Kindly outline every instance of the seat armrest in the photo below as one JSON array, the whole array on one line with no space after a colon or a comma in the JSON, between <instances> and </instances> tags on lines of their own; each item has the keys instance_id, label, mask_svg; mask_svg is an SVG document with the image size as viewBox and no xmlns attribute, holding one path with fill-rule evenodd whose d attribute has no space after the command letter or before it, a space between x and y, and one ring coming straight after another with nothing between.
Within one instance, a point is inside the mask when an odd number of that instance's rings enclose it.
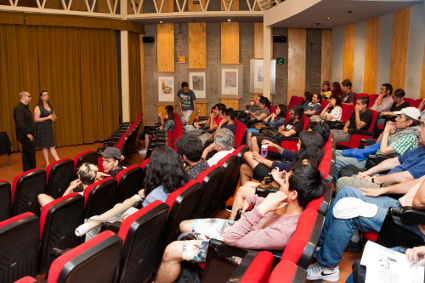
<instances>
[{"instance_id":1,"label":"seat armrest","mask_svg":"<svg viewBox=\"0 0 425 283\"><path fill-rule=\"evenodd\" d=\"M246 254L247 254L249 250L247 249L243 249L227 245L225 242L219 240L213 239L211 239L209 243L209 247L214 249L220 257L229 257L236 256L242 258L244 258Z\"/></svg>"},{"instance_id":2,"label":"seat armrest","mask_svg":"<svg viewBox=\"0 0 425 283\"><path fill-rule=\"evenodd\" d=\"M401 218L402 223L410 225L420 223L425 224L425 210L418 209L411 207L403 207L401 211L400 220ZM395 207L391 209L395 210Z\"/></svg>"},{"instance_id":3,"label":"seat armrest","mask_svg":"<svg viewBox=\"0 0 425 283\"><path fill-rule=\"evenodd\" d=\"M296 142L298 141L298 137L294 137L290 136L291 137L286 137L282 135L279 134L279 141L296 141Z\"/></svg>"},{"instance_id":4,"label":"seat armrest","mask_svg":"<svg viewBox=\"0 0 425 283\"><path fill-rule=\"evenodd\" d=\"M272 188L274 187L265 188L257 187L256 190L255 194L262 197L267 197L268 194L273 193L279 191L279 188Z\"/></svg>"},{"instance_id":5,"label":"seat armrest","mask_svg":"<svg viewBox=\"0 0 425 283\"><path fill-rule=\"evenodd\" d=\"M368 146L372 145L376 143L376 139L363 139L360 141Z\"/></svg>"},{"instance_id":6,"label":"seat armrest","mask_svg":"<svg viewBox=\"0 0 425 283\"><path fill-rule=\"evenodd\" d=\"M374 136L374 132L364 131L365 130L350 129L348 133L351 135L356 135L354 134L361 135L372 136L372 137Z\"/></svg>"}]
</instances>

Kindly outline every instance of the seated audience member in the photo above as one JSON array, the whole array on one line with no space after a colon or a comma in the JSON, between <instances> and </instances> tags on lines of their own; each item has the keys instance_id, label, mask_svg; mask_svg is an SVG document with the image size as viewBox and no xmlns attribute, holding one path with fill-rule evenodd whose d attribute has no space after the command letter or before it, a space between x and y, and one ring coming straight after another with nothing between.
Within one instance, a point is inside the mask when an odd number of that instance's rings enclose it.
<instances>
[{"instance_id":1,"label":"seated audience member","mask_svg":"<svg viewBox=\"0 0 425 283\"><path fill-rule=\"evenodd\" d=\"M165 132L169 130L172 132L174 128L175 124L174 107L168 104L165 108L165 120L162 116L162 113L160 112L159 111L158 116L161 126L159 126L159 130ZM150 131L155 130L155 127L146 127L145 126L144 131L140 136L139 134L139 139L144 136L145 141L145 145L144 149L139 151L140 154L146 154L148 149L150 138L151 136Z\"/></svg>"},{"instance_id":2,"label":"seated audience member","mask_svg":"<svg viewBox=\"0 0 425 283\"><path fill-rule=\"evenodd\" d=\"M384 161L364 172L360 172L357 176L339 178L336 184L336 190L338 191L345 186L349 186L357 188L364 187L370 187L377 188L386 185L390 185L403 182L408 180L420 178L421 176L425 174L425 127L424 120L421 120L421 126L419 129L421 145L414 149L408 151L398 157L391 158ZM390 170L388 174L379 176L379 172Z\"/></svg>"},{"instance_id":3,"label":"seated audience member","mask_svg":"<svg viewBox=\"0 0 425 283\"><path fill-rule=\"evenodd\" d=\"M208 130L214 131L218 129L218 126L223 118L223 113L225 113L226 107L223 103L217 103L213 108L213 113L210 113L209 118L207 121L196 122L196 124L194 124L195 128L199 129L200 125L204 125L210 129Z\"/></svg>"},{"instance_id":4,"label":"seated audience member","mask_svg":"<svg viewBox=\"0 0 425 283\"><path fill-rule=\"evenodd\" d=\"M251 118L251 120L257 120L261 121L266 118L270 115L270 111L269 106L270 108L270 103L269 99L263 96L259 98L259 104L260 110L254 113L250 112Z\"/></svg>"},{"instance_id":5,"label":"seated audience member","mask_svg":"<svg viewBox=\"0 0 425 283\"><path fill-rule=\"evenodd\" d=\"M98 178L102 176L105 177L109 177L110 175L114 180L116 176L122 169L123 171L123 167L119 166L120 161L124 159L124 156L121 155L121 151L118 149L114 147L108 147L100 154L102 157L102 164L104 172L104 173L100 172L96 173Z\"/></svg>"},{"instance_id":6,"label":"seated audience member","mask_svg":"<svg viewBox=\"0 0 425 283\"><path fill-rule=\"evenodd\" d=\"M324 81L322 85L322 89L320 94L322 97L322 98L326 100L329 99L332 94L331 88L330 86L330 82L328 81Z\"/></svg>"},{"instance_id":7,"label":"seated audience member","mask_svg":"<svg viewBox=\"0 0 425 283\"><path fill-rule=\"evenodd\" d=\"M312 101L305 106L304 107L304 115L312 115L319 114L321 110L321 102L322 98L321 96L317 94L313 94L312 99Z\"/></svg>"},{"instance_id":8,"label":"seated audience member","mask_svg":"<svg viewBox=\"0 0 425 283\"><path fill-rule=\"evenodd\" d=\"M353 91L351 90L352 84L350 80L349 79L345 79L342 83L343 95L342 93L341 99L342 103L348 105L354 105L355 101L355 95Z\"/></svg>"},{"instance_id":9,"label":"seated audience member","mask_svg":"<svg viewBox=\"0 0 425 283\"><path fill-rule=\"evenodd\" d=\"M340 170L344 167L351 164L359 168L364 168L366 164L366 159L369 154L378 154L388 156L396 157L401 155L408 151L417 147L419 143L419 120L420 114L419 110L413 107L408 107L396 113L399 113L395 123L391 122L387 122L383 132L376 141L376 145L369 146L363 149L336 150L336 161L333 181L336 183Z\"/></svg>"},{"instance_id":10,"label":"seated audience member","mask_svg":"<svg viewBox=\"0 0 425 283\"><path fill-rule=\"evenodd\" d=\"M325 221L318 245L322 247L316 252L317 263L310 265L307 271L307 280L317 280L321 279L332 282L337 282L339 279L339 269L338 264L341 260L342 256L352 237L354 229L358 229L363 232L379 232L384 222L389 207L395 207L399 208L407 206L411 206L422 209L425 207L425 175L417 179L412 179L393 186L377 188L363 188L359 189L347 186L342 189L331 204L325 216ZM422 237L425 242L424 228L424 224L412 225L399 224ZM405 194L399 200L386 196L385 194Z\"/></svg>"},{"instance_id":11,"label":"seated audience member","mask_svg":"<svg viewBox=\"0 0 425 283\"><path fill-rule=\"evenodd\" d=\"M312 102L312 100L313 94L310 92L305 92L304 96L304 100L301 104L300 106L304 108L305 107L311 102Z\"/></svg>"},{"instance_id":12,"label":"seated audience member","mask_svg":"<svg viewBox=\"0 0 425 283\"><path fill-rule=\"evenodd\" d=\"M393 98L392 97L392 91L393 89L391 84L387 83L383 84L382 85L378 97L374 104L370 109L377 111L379 113L389 111L392 106L394 102Z\"/></svg>"},{"instance_id":13,"label":"seated audience member","mask_svg":"<svg viewBox=\"0 0 425 283\"><path fill-rule=\"evenodd\" d=\"M341 98L343 93L341 89L341 86L339 82L333 82L332 85L332 91L331 89L332 93L331 96L336 96Z\"/></svg>"},{"instance_id":14,"label":"seated audience member","mask_svg":"<svg viewBox=\"0 0 425 283\"><path fill-rule=\"evenodd\" d=\"M84 189L94 183L96 179L96 174L98 170L98 167L92 164L88 163L83 163L78 169L77 173L78 179L71 182L69 187L66 190L63 195L63 197L74 192L77 192L83 195ZM38 194L38 200L41 207L42 208L47 204L54 200L51 196L44 194Z\"/></svg>"},{"instance_id":15,"label":"seated audience member","mask_svg":"<svg viewBox=\"0 0 425 283\"><path fill-rule=\"evenodd\" d=\"M161 146L154 149L150 158L149 165L146 170L145 177L143 184L143 189L138 192L138 194L141 198L145 198L142 205L144 207L153 202L159 200L165 203L170 193L171 193L183 186L190 180L184 167L181 158L171 147ZM138 211L136 207L131 207L126 210L114 216L111 220L125 220L130 215ZM99 226L89 231L86 235L86 241L87 241L97 235L100 231L101 226ZM98 215L92 217L89 219L95 219Z\"/></svg>"},{"instance_id":16,"label":"seated audience member","mask_svg":"<svg viewBox=\"0 0 425 283\"><path fill-rule=\"evenodd\" d=\"M329 102L323 110L320 115L327 121L336 121L341 119L342 115L341 101L340 97L336 96L332 96L329 98Z\"/></svg>"},{"instance_id":17,"label":"seated audience member","mask_svg":"<svg viewBox=\"0 0 425 283\"><path fill-rule=\"evenodd\" d=\"M372 121L373 117L372 113L367 109L369 102L368 97L362 96L357 99L357 103L355 107L355 111L352 114L350 118L345 124L343 130L332 129L331 132L334 136L334 143L343 142L350 142L350 137L349 130L352 129L363 130L367 130L369 126Z\"/></svg>"},{"instance_id":18,"label":"seated audience member","mask_svg":"<svg viewBox=\"0 0 425 283\"><path fill-rule=\"evenodd\" d=\"M278 133L286 137L294 136L295 138L301 132L304 126L301 120L305 109L300 106L296 105L289 110L290 112L289 117L290 115L290 120L286 124L279 127L278 129ZM279 136L271 137L265 136L260 133L256 133L248 132L247 135L247 145L251 151L255 149L255 144L260 145L263 140L265 139L277 144L280 143L278 139Z\"/></svg>"},{"instance_id":19,"label":"seated audience member","mask_svg":"<svg viewBox=\"0 0 425 283\"><path fill-rule=\"evenodd\" d=\"M218 151L212 157L207 160L207 162L210 167L218 163L220 159L224 157L228 154L234 151L233 144L234 146L234 134L230 130L226 129L219 129L216 133L216 138L214 142L203 151L202 158L206 160L208 153L209 153L215 150Z\"/></svg>"},{"instance_id":20,"label":"seated audience member","mask_svg":"<svg viewBox=\"0 0 425 283\"><path fill-rule=\"evenodd\" d=\"M177 149L177 152L185 163L191 167L187 171L190 180L195 180L199 174L209 167L208 163L202 158L203 149L202 142L196 137L192 135L183 135L177 139L175 145Z\"/></svg>"},{"instance_id":21,"label":"seated audience member","mask_svg":"<svg viewBox=\"0 0 425 283\"><path fill-rule=\"evenodd\" d=\"M264 96L260 94L258 94L255 100L251 100L250 104L246 103L244 105L248 111L255 113L256 112L259 110L260 110L259 103L260 98Z\"/></svg>"},{"instance_id":22,"label":"seated audience member","mask_svg":"<svg viewBox=\"0 0 425 283\"><path fill-rule=\"evenodd\" d=\"M274 250L283 250L295 231L299 217L309 202L323 195L324 189L324 182L318 170L312 166L297 164L286 175L281 182L280 191L268 195L266 199L254 196L247 199L244 208L251 204L256 207L250 212L244 214L240 220L236 222L222 219L205 219L185 220L180 225L180 231L193 233L197 240L183 241L175 241L168 245L164 253L155 283L175 282L180 273L180 262L187 261L205 262L209 239L215 238L223 241L229 245L245 249Z\"/></svg>"},{"instance_id":23,"label":"seated audience member","mask_svg":"<svg viewBox=\"0 0 425 283\"><path fill-rule=\"evenodd\" d=\"M223 118L220 122L218 126L218 129L223 129L221 128L229 129L234 135L236 132L236 124L234 121L236 117L236 115L233 109L234 108L228 108L223 114ZM216 132L215 132L207 137L209 138L207 139L212 139L216 136Z\"/></svg>"},{"instance_id":24,"label":"seated audience member","mask_svg":"<svg viewBox=\"0 0 425 283\"><path fill-rule=\"evenodd\" d=\"M384 125L386 120L389 120L394 121L395 117L398 115L393 112L402 110L404 108L409 107L409 105L404 99L405 95L405 91L402 89L397 89L394 93L394 101L390 109L386 111L381 111L377 123L380 125Z\"/></svg>"},{"instance_id":25,"label":"seated audience member","mask_svg":"<svg viewBox=\"0 0 425 283\"><path fill-rule=\"evenodd\" d=\"M270 127L278 127L284 125L286 117L287 107L287 106L283 104L279 104L277 108L276 107L276 111L269 116L263 120L264 124L265 124Z\"/></svg>"},{"instance_id":26,"label":"seated audience member","mask_svg":"<svg viewBox=\"0 0 425 283\"><path fill-rule=\"evenodd\" d=\"M259 183L249 181L253 179L260 181L260 182L272 172L272 169L277 169L281 172L287 172L291 164L304 161L313 166L314 167L318 167L323 156L323 139L318 133L311 131L303 131L300 135L298 145L297 143L298 151L293 155L289 153L287 162L273 161L263 158L258 152L247 152L243 155L246 162L240 170L241 174L240 180L242 185L237 192L233 205L231 217L230 219L233 220L239 206L243 199L251 195L255 194L255 188L261 184Z\"/></svg>"}]
</instances>

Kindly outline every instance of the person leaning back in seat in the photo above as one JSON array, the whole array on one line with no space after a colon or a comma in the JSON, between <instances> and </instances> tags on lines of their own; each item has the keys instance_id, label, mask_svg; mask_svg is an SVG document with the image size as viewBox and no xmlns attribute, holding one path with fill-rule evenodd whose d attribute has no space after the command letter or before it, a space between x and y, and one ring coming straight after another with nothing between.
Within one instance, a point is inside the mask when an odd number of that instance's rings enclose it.
<instances>
[{"instance_id":1,"label":"person leaning back in seat","mask_svg":"<svg viewBox=\"0 0 425 283\"><path fill-rule=\"evenodd\" d=\"M299 217L309 202L314 199L321 197L324 193L325 183L318 169L297 162L286 175L278 182L281 184L279 192L269 194L266 198L255 196L247 198L246 208L249 204L255 206L252 211L242 215L241 219L236 222L222 219L204 219L186 220L180 223L180 231L184 233L191 232L197 240L177 241L170 243L165 250L155 283L173 282L179 277L181 267L180 262L185 261L205 262L209 239L214 238L223 241L229 245L241 248L258 249L283 250L295 231Z\"/></svg>"}]
</instances>

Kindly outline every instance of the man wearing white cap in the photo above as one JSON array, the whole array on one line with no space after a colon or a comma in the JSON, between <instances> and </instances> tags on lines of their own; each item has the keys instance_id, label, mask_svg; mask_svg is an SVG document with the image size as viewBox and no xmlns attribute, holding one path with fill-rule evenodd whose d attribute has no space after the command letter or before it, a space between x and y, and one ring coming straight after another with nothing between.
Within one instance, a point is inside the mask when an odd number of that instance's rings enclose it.
<instances>
[{"instance_id":1,"label":"man wearing white cap","mask_svg":"<svg viewBox=\"0 0 425 283\"><path fill-rule=\"evenodd\" d=\"M378 154L386 156L397 157L412 149L416 148L419 143L419 120L420 114L419 110L413 107L408 107L396 112L393 112L397 114L396 122L387 122L386 126L383 132L377 140L375 145L371 145L364 149L358 149L336 150L336 159L334 175L334 186L336 183L340 170L347 165L354 165L359 168L365 168L367 156L371 154Z\"/></svg>"}]
</instances>

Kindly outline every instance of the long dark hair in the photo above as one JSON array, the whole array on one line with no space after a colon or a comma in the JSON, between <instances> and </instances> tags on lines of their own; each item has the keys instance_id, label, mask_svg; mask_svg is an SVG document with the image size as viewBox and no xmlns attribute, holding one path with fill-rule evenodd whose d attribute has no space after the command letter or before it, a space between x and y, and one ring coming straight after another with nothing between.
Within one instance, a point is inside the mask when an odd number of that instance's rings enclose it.
<instances>
[{"instance_id":1,"label":"long dark hair","mask_svg":"<svg viewBox=\"0 0 425 283\"><path fill-rule=\"evenodd\" d=\"M183 166L182 158L171 148L163 146L164 147L158 147L153 150L146 173L144 182L145 194L146 196L157 187L161 185L164 187L164 192L170 193L183 186L190 180L187 173Z\"/></svg>"},{"instance_id":2,"label":"long dark hair","mask_svg":"<svg viewBox=\"0 0 425 283\"><path fill-rule=\"evenodd\" d=\"M43 90L42 90L39 95L39 98L37 106L44 107L44 103L42 99L41 98L42 94L45 92L49 93L47 92L49 91ZM53 110L53 108L49 101L47 101L47 103L49 106L51 110L52 112Z\"/></svg>"},{"instance_id":3,"label":"long dark hair","mask_svg":"<svg viewBox=\"0 0 425 283\"><path fill-rule=\"evenodd\" d=\"M333 82L332 85L332 90L331 88L332 96L336 96L340 97L342 96L342 92L340 83L338 82Z\"/></svg>"},{"instance_id":4,"label":"long dark hair","mask_svg":"<svg viewBox=\"0 0 425 283\"><path fill-rule=\"evenodd\" d=\"M301 142L300 150L296 154L295 162L301 162L305 159L307 159L310 165L317 168L320 163L323 156L323 149L324 143L323 138L319 133L312 131L304 131L300 133L299 138Z\"/></svg>"},{"instance_id":5,"label":"long dark hair","mask_svg":"<svg viewBox=\"0 0 425 283\"><path fill-rule=\"evenodd\" d=\"M335 105L335 107L339 106L340 108L342 105L341 98L338 96L336 96L332 95L329 99L330 102L330 99L334 99L336 100ZM332 105L331 108L327 111L330 113L334 108Z\"/></svg>"},{"instance_id":6,"label":"long dark hair","mask_svg":"<svg viewBox=\"0 0 425 283\"><path fill-rule=\"evenodd\" d=\"M279 104L278 107L280 110L280 112L276 117L277 120L281 118L285 118L286 117L287 107L287 106L283 104Z\"/></svg>"},{"instance_id":7,"label":"long dark hair","mask_svg":"<svg viewBox=\"0 0 425 283\"><path fill-rule=\"evenodd\" d=\"M172 120L175 121L174 111L174 107L170 105L167 105L165 108L166 113L167 111L168 119L164 119L164 125L168 120Z\"/></svg>"}]
</instances>

